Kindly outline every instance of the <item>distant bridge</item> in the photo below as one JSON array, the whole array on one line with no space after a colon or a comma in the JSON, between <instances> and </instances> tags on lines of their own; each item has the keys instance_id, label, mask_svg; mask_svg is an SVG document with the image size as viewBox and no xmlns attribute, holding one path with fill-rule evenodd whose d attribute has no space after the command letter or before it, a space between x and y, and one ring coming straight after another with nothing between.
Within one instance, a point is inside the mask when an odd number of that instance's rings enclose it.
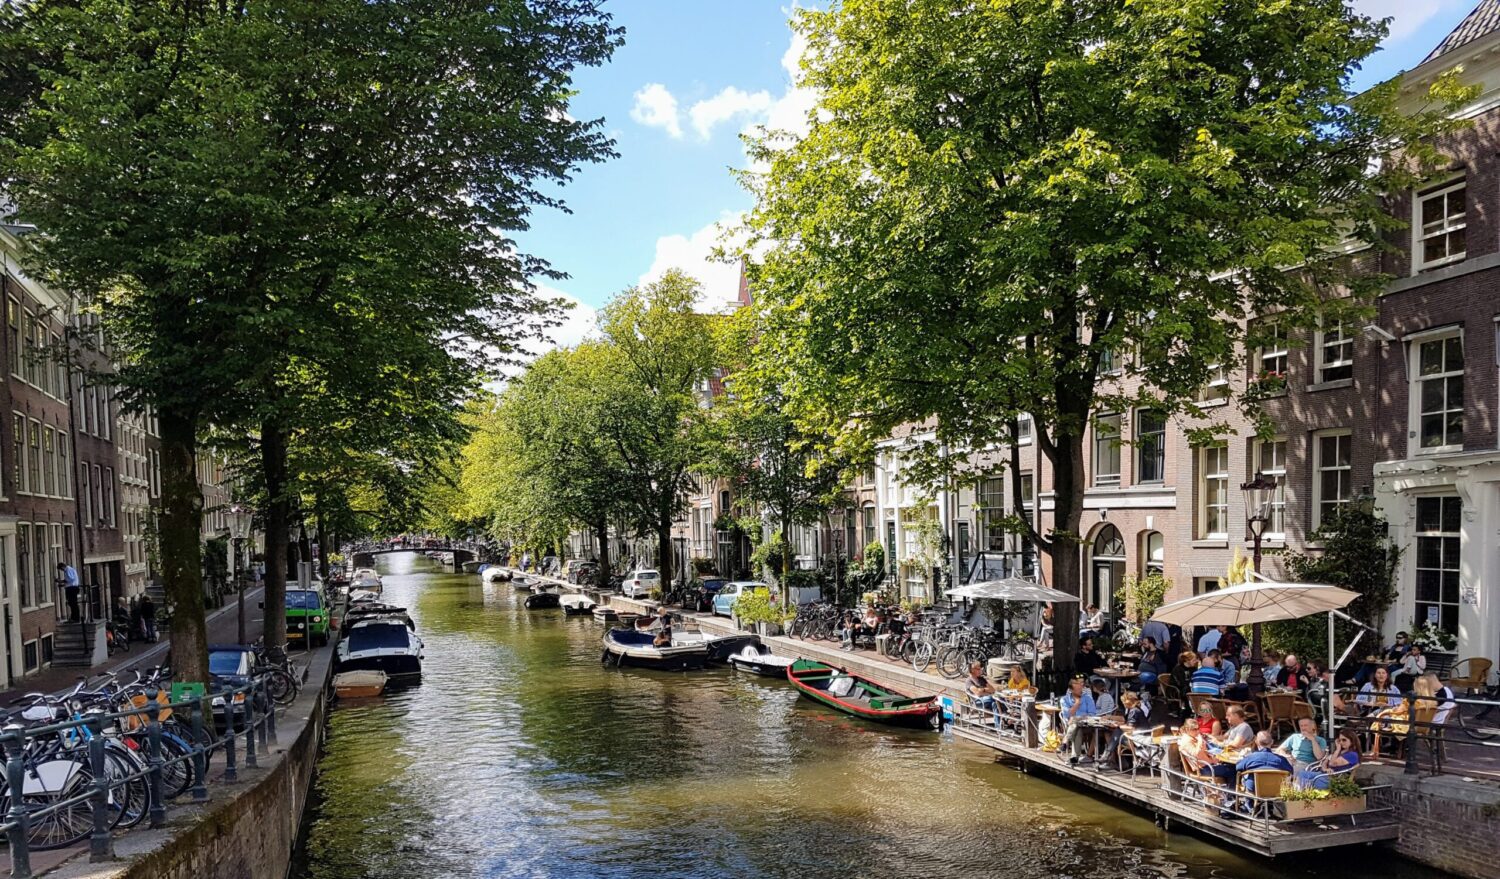
<instances>
[{"instance_id":1,"label":"distant bridge","mask_svg":"<svg viewBox=\"0 0 1500 879\"><path fill-rule=\"evenodd\" d=\"M446 541L436 544L390 544L378 543L357 545L352 552L352 567L370 567L374 565L376 556L397 553L449 552L453 554L453 571L462 572L464 563L474 561L484 556L488 550L484 545L465 541Z\"/></svg>"}]
</instances>

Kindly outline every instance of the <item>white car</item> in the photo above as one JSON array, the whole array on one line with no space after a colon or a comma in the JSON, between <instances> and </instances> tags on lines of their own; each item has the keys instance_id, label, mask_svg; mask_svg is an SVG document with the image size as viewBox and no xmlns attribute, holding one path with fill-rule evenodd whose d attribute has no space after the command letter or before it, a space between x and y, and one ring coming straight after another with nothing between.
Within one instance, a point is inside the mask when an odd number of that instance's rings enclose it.
<instances>
[{"instance_id":1,"label":"white car","mask_svg":"<svg viewBox=\"0 0 1500 879\"><path fill-rule=\"evenodd\" d=\"M655 570L643 569L633 572L624 579L621 586L621 594L628 598L647 598L652 590L660 587L660 573Z\"/></svg>"},{"instance_id":2,"label":"white car","mask_svg":"<svg viewBox=\"0 0 1500 879\"><path fill-rule=\"evenodd\" d=\"M759 588L768 588L766 583L755 581L733 581L722 586L714 596L712 610L715 615L733 616L733 607L740 596Z\"/></svg>"}]
</instances>

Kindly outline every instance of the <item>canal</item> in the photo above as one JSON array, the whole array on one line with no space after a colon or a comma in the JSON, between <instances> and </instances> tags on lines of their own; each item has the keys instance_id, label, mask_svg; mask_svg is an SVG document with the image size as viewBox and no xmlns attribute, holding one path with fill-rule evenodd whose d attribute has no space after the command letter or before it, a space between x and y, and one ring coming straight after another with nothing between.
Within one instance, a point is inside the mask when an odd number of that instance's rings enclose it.
<instances>
[{"instance_id":1,"label":"canal","mask_svg":"<svg viewBox=\"0 0 1500 879\"><path fill-rule=\"evenodd\" d=\"M1440 876L1374 848L1272 861L1244 858L1188 834L1163 834L1148 818L994 762L992 752L936 735L885 730L834 714L798 698L788 685L722 670L674 675L600 667L600 625L556 611L527 611L508 584L481 585L476 576L439 573L424 556L383 556L386 600L408 607L427 646L423 683L377 700L343 704L331 713L326 750L292 873L294 879L435 879L439 877L900 877L1225 877L1263 879L1330 873L1416 879Z\"/></svg>"}]
</instances>

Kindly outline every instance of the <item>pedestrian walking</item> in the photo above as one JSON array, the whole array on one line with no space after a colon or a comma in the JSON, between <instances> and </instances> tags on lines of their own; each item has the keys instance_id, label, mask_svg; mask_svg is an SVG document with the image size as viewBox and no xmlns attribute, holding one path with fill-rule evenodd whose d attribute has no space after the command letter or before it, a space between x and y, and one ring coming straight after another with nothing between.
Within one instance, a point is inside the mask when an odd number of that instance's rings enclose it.
<instances>
[{"instance_id":1,"label":"pedestrian walking","mask_svg":"<svg viewBox=\"0 0 1500 879\"><path fill-rule=\"evenodd\" d=\"M58 579L63 587L70 621L77 623L80 619L80 594L81 590L78 574L72 566L60 561L57 565Z\"/></svg>"},{"instance_id":2,"label":"pedestrian walking","mask_svg":"<svg viewBox=\"0 0 1500 879\"><path fill-rule=\"evenodd\" d=\"M141 596L139 607L141 619L145 632L145 639L153 643L157 641L157 633L156 614L154 603L148 594Z\"/></svg>"}]
</instances>

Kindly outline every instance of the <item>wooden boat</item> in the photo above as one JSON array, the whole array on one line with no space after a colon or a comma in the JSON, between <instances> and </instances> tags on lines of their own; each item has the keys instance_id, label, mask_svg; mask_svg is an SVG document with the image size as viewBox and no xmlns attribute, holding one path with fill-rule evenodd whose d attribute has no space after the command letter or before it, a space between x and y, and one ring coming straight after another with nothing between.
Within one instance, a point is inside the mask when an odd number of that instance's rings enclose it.
<instances>
[{"instance_id":1,"label":"wooden boat","mask_svg":"<svg viewBox=\"0 0 1500 879\"><path fill-rule=\"evenodd\" d=\"M657 633L652 631L641 631L626 627L611 628L604 636L604 651L600 661L607 665L628 666L666 671L701 669L707 664L707 648L700 640L684 643L675 638L670 645L657 646L653 643Z\"/></svg>"},{"instance_id":2,"label":"wooden boat","mask_svg":"<svg viewBox=\"0 0 1500 879\"><path fill-rule=\"evenodd\" d=\"M777 656L769 652L769 648L760 644L749 644L738 652L728 656L728 663L735 669L773 678L786 679L788 670L794 661L790 657Z\"/></svg>"},{"instance_id":3,"label":"wooden boat","mask_svg":"<svg viewBox=\"0 0 1500 879\"><path fill-rule=\"evenodd\" d=\"M524 606L528 609L557 609L560 605L558 593L542 591L530 595L524 601Z\"/></svg>"},{"instance_id":4,"label":"wooden boat","mask_svg":"<svg viewBox=\"0 0 1500 879\"><path fill-rule=\"evenodd\" d=\"M607 604L595 606L591 612L595 620L601 622L612 622L619 620L618 611Z\"/></svg>"},{"instance_id":5,"label":"wooden boat","mask_svg":"<svg viewBox=\"0 0 1500 879\"><path fill-rule=\"evenodd\" d=\"M799 659L787 670L787 676L804 696L832 708L857 717L890 725L927 729L933 727L933 719L938 710L936 696L914 697L893 690L839 668L815 661Z\"/></svg>"},{"instance_id":6,"label":"wooden boat","mask_svg":"<svg viewBox=\"0 0 1500 879\"><path fill-rule=\"evenodd\" d=\"M512 587L517 591L528 592L532 591L539 583L524 575L518 575L511 580Z\"/></svg>"},{"instance_id":7,"label":"wooden boat","mask_svg":"<svg viewBox=\"0 0 1500 879\"><path fill-rule=\"evenodd\" d=\"M377 670L359 670L343 672L334 676L333 683L337 696L344 698L363 698L377 696L384 691L389 677L384 672Z\"/></svg>"},{"instance_id":8,"label":"wooden boat","mask_svg":"<svg viewBox=\"0 0 1500 879\"><path fill-rule=\"evenodd\" d=\"M596 602L585 595L579 594L568 594L560 596L559 602L566 615L573 616L591 615L596 607Z\"/></svg>"}]
</instances>

